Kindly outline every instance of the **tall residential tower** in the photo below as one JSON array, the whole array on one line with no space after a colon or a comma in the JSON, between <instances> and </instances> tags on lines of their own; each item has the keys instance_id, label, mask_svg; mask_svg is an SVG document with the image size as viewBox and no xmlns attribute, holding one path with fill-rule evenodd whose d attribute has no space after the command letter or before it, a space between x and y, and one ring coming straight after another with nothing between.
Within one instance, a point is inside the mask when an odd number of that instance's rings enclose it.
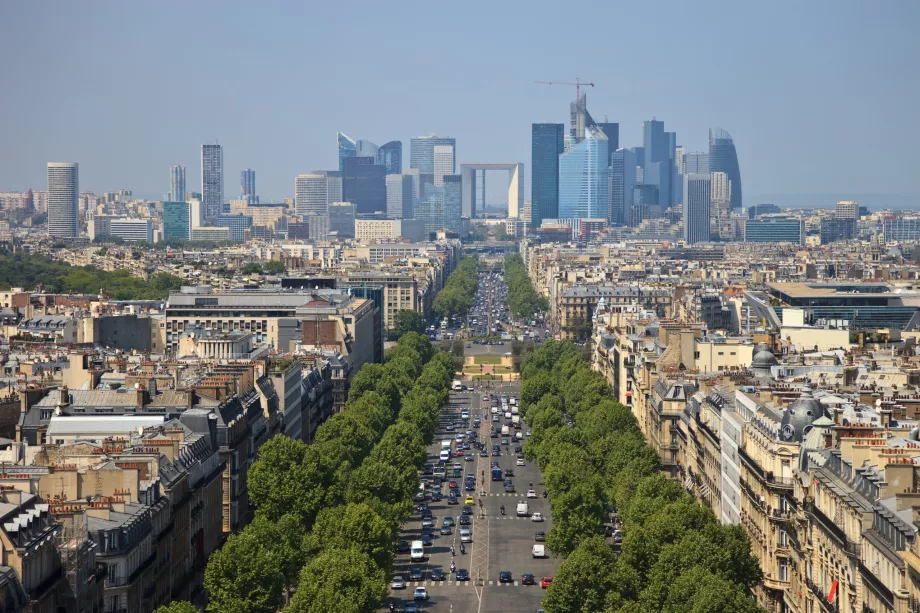
<instances>
[{"instance_id":1,"label":"tall residential tower","mask_svg":"<svg viewBox=\"0 0 920 613\"><path fill-rule=\"evenodd\" d=\"M186 167L178 165L173 165L170 169L170 190L168 196L169 201L186 201Z\"/></svg>"},{"instance_id":2,"label":"tall residential tower","mask_svg":"<svg viewBox=\"0 0 920 613\"><path fill-rule=\"evenodd\" d=\"M222 175L223 169L222 146L218 144L203 144L201 148L202 205L202 214L206 223L210 225L216 222L216 217L223 213L223 182Z\"/></svg>"},{"instance_id":3,"label":"tall residential tower","mask_svg":"<svg viewBox=\"0 0 920 613\"><path fill-rule=\"evenodd\" d=\"M78 222L78 197L79 191L78 164L66 162L48 162L47 167L47 200L48 232L50 236L58 238L70 238L77 237L79 233Z\"/></svg>"}]
</instances>

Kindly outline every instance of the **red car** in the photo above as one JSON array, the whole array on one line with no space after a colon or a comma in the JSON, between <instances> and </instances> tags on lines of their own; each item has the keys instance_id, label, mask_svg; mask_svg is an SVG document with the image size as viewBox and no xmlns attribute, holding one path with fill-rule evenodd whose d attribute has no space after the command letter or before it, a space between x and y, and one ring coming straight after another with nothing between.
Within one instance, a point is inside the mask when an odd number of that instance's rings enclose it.
<instances>
[{"instance_id":1,"label":"red car","mask_svg":"<svg viewBox=\"0 0 920 613\"><path fill-rule=\"evenodd\" d=\"M544 576L541 582L541 588L545 589L549 587L553 580L553 576Z\"/></svg>"}]
</instances>

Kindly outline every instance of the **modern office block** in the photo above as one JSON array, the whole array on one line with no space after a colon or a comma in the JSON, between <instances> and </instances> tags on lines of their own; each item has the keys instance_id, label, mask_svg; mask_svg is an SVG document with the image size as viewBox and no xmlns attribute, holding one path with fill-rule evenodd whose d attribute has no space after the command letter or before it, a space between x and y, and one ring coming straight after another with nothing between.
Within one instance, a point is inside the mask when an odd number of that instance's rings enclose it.
<instances>
[{"instance_id":1,"label":"modern office block","mask_svg":"<svg viewBox=\"0 0 920 613\"><path fill-rule=\"evenodd\" d=\"M677 175L675 158L676 154L676 134L664 132L664 123L656 120L648 120L643 123L643 150L644 154L642 183L658 186L659 194L659 204L670 206L679 199L674 192L677 188L675 184Z\"/></svg>"},{"instance_id":2,"label":"modern office block","mask_svg":"<svg viewBox=\"0 0 920 613\"><path fill-rule=\"evenodd\" d=\"M702 152L688 152L683 155L683 171L679 174L709 174L709 154Z\"/></svg>"},{"instance_id":3,"label":"modern office block","mask_svg":"<svg viewBox=\"0 0 920 613\"><path fill-rule=\"evenodd\" d=\"M356 208L354 204L350 202L334 202L329 204L328 209L328 215L329 233L335 232L338 237L343 238L353 238L355 230Z\"/></svg>"},{"instance_id":4,"label":"modern office block","mask_svg":"<svg viewBox=\"0 0 920 613\"><path fill-rule=\"evenodd\" d=\"M317 172L316 173L302 174L295 177L295 214L299 216L310 214L326 214L328 203L328 178L325 173Z\"/></svg>"},{"instance_id":5,"label":"modern office block","mask_svg":"<svg viewBox=\"0 0 920 613\"><path fill-rule=\"evenodd\" d=\"M633 192L636 182L636 160L634 152L629 149L619 149L612 155L610 179L610 209L608 213L608 221L613 225L624 225L626 221L626 215L633 203Z\"/></svg>"},{"instance_id":6,"label":"modern office block","mask_svg":"<svg viewBox=\"0 0 920 613\"><path fill-rule=\"evenodd\" d=\"M198 242L208 242L223 243L231 241L231 230L227 227L211 226L205 227L193 227L191 231L191 240Z\"/></svg>"},{"instance_id":7,"label":"modern office block","mask_svg":"<svg viewBox=\"0 0 920 613\"><path fill-rule=\"evenodd\" d=\"M455 147L448 145L437 145L433 148L434 162L434 186L442 187L444 183L444 176L449 175L453 175L455 171Z\"/></svg>"},{"instance_id":8,"label":"modern office block","mask_svg":"<svg viewBox=\"0 0 920 613\"><path fill-rule=\"evenodd\" d=\"M410 167L419 169L420 173L425 174L435 174L435 161L434 148L437 146L448 146L454 148L454 153L453 157L456 161L456 139L452 137L442 137L430 135L420 137L412 138L410 142ZM451 168L450 172L445 174L455 174L455 168Z\"/></svg>"},{"instance_id":9,"label":"modern office block","mask_svg":"<svg viewBox=\"0 0 920 613\"><path fill-rule=\"evenodd\" d=\"M339 172L344 172L344 160L349 157L355 157L357 154L357 146L354 140L350 139L347 135L337 131L337 144L338 160L339 164L338 168Z\"/></svg>"},{"instance_id":10,"label":"modern office block","mask_svg":"<svg viewBox=\"0 0 920 613\"><path fill-rule=\"evenodd\" d=\"M920 241L920 217L912 216L891 216L885 218L883 222L883 234L885 242L915 242Z\"/></svg>"},{"instance_id":11,"label":"modern office block","mask_svg":"<svg viewBox=\"0 0 920 613\"><path fill-rule=\"evenodd\" d=\"M608 211L608 168L609 154L607 149L608 141L606 135L598 128L591 126L585 129L583 141L571 147L559 157L559 196L558 219L606 218Z\"/></svg>"},{"instance_id":12,"label":"modern office block","mask_svg":"<svg viewBox=\"0 0 920 613\"><path fill-rule=\"evenodd\" d=\"M203 144L201 148L202 203L203 209L202 213L206 223L213 223L223 211L223 184L222 173L223 169L222 146L218 144Z\"/></svg>"},{"instance_id":13,"label":"modern office block","mask_svg":"<svg viewBox=\"0 0 920 613\"><path fill-rule=\"evenodd\" d=\"M742 198L742 187L739 164L733 139L729 133L719 128L709 130L709 154L708 158L709 172L725 172L732 184L731 209L741 209L743 205Z\"/></svg>"},{"instance_id":14,"label":"modern office block","mask_svg":"<svg viewBox=\"0 0 920 613\"><path fill-rule=\"evenodd\" d=\"M190 240L192 224L192 205L188 202L177 202L163 202L163 239L168 240Z\"/></svg>"},{"instance_id":15,"label":"modern office block","mask_svg":"<svg viewBox=\"0 0 920 613\"><path fill-rule=\"evenodd\" d=\"M109 223L109 236L113 238L118 238L126 242L135 242L153 244L153 228L151 220L146 219L118 218L113 219Z\"/></svg>"},{"instance_id":16,"label":"modern office block","mask_svg":"<svg viewBox=\"0 0 920 613\"><path fill-rule=\"evenodd\" d=\"M443 182L444 202L443 207L444 221L443 225L444 229L460 233L461 229L462 205L462 179L461 175L452 175L443 176Z\"/></svg>"},{"instance_id":17,"label":"modern office block","mask_svg":"<svg viewBox=\"0 0 920 613\"><path fill-rule=\"evenodd\" d=\"M856 237L856 220L853 218L830 216L822 219L820 229L820 240L822 245L844 240L849 240Z\"/></svg>"},{"instance_id":18,"label":"modern office block","mask_svg":"<svg viewBox=\"0 0 920 613\"><path fill-rule=\"evenodd\" d=\"M599 122L594 124L594 125L602 130L607 137L608 141L608 150L610 157L610 162L612 162L613 155L619 148L619 123Z\"/></svg>"},{"instance_id":19,"label":"modern office block","mask_svg":"<svg viewBox=\"0 0 920 613\"><path fill-rule=\"evenodd\" d=\"M241 199L245 200L250 203L258 203L258 198L256 194L256 175L254 170L250 169L241 170Z\"/></svg>"},{"instance_id":20,"label":"modern office block","mask_svg":"<svg viewBox=\"0 0 920 613\"><path fill-rule=\"evenodd\" d=\"M178 165L173 165L170 169L170 189L168 197L170 201L178 201L176 202L186 201L186 167Z\"/></svg>"},{"instance_id":21,"label":"modern office block","mask_svg":"<svg viewBox=\"0 0 920 613\"><path fill-rule=\"evenodd\" d=\"M381 165L375 164L375 158L365 156L346 158L344 162L342 200L355 203L357 214L370 214L386 211L386 168Z\"/></svg>"},{"instance_id":22,"label":"modern office block","mask_svg":"<svg viewBox=\"0 0 920 613\"><path fill-rule=\"evenodd\" d=\"M218 216L217 223L218 226L230 228L230 240L240 242L245 241L246 237L246 232L253 224L253 217L240 213L233 215L222 215Z\"/></svg>"},{"instance_id":23,"label":"modern office block","mask_svg":"<svg viewBox=\"0 0 920 613\"><path fill-rule=\"evenodd\" d=\"M401 141L390 141L379 147L376 156L376 164L385 166L387 175L402 174L402 145Z\"/></svg>"},{"instance_id":24,"label":"modern office block","mask_svg":"<svg viewBox=\"0 0 920 613\"><path fill-rule=\"evenodd\" d=\"M408 175L398 174L388 174L385 179L386 183L386 209L387 217L391 219L407 219L413 217L413 177Z\"/></svg>"},{"instance_id":25,"label":"modern office block","mask_svg":"<svg viewBox=\"0 0 920 613\"><path fill-rule=\"evenodd\" d=\"M838 201L835 206L835 216L840 218L859 220L859 210L860 208L858 202L854 201Z\"/></svg>"},{"instance_id":26,"label":"modern office block","mask_svg":"<svg viewBox=\"0 0 920 613\"><path fill-rule=\"evenodd\" d=\"M752 243L787 243L804 245L804 222L800 217L788 216L764 216L757 219L747 220L745 224L744 241Z\"/></svg>"},{"instance_id":27,"label":"modern office block","mask_svg":"<svg viewBox=\"0 0 920 613\"><path fill-rule=\"evenodd\" d=\"M732 186L727 174L723 172L710 172L711 182L711 202L730 202Z\"/></svg>"},{"instance_id":28,"label":"modern office block","mask_svg":"<svg viewBox=\"0 0 920 613\"><path fill-rule=\"evenodd\" d=\"M544 219L555 219L559 217L559 160L564 148L565 124L547 123L534 123L532 127L532 155L531 170L532 176L531 223L532 227L539 227Z\"/></svg>"},{"instance_id":29,"label":"modern office block","mask_svg":"<svg viewBox=\"0 0 920 613\"><path fill-rule=\"evenodd\" d=\"M47 167L47 214L48 234L53 237L60 238L72 238L79 236L78 217L79 174L77 163L61 162L48 162Z\"/></svg>"},{"instance_id":30,"label":"modern office block","mask_svg":"<svg viewBox=\"0 0 920 613\"><path fill-rule=\"evenodd\" d=\"M693 174L684 174L683 179L683 239L690 244L710 241L710 208L711 184L709 175Z\"/></svg>"},{"instance_id":31,"label":"modern office block","mask_svg":"<svg viewBox=\"0 0 920 613\"><path fill-rule=\"evenodd\" d=\"M779 208L774 204L757 204L748 208L748 216L751 220L758 216L768 214L777 214L781 212Z\"/></svg>"},{"instance_id":32,"label":"modern office block","mask_svg":"<svg viewBox=\"0 0 920 613\"><path fill-rule=\"evenodd\" d=\"M420 202L415 209L415 218L423 221L425 225L425 232L429 234L444 229L444 190L429 183L424 185L423 189L424 195Z\"/></svg>"},{"instance_id":33,"label":"modern office block","mask_svg":"<svg viewBox=\"0 0 920 613\"><path fill-rule=\"evenodd\" d=\"M369 157L376 158L378 151L378 146L374 143L370 141L362 139L356 140L356 157Z\"/></svg>"}]
</instances>

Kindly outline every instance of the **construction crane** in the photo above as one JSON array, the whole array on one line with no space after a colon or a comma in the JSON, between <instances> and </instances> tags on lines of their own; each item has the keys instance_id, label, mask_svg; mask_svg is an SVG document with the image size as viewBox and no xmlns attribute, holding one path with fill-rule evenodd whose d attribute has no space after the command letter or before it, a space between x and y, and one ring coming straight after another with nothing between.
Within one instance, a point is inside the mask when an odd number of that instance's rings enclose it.
<instances>
[{"instance_id":1,"label":"construction crane","mask_svg":"<svg viewBox=\"0 0 920 613\"><path fill-rule=\"evenodd\" d=\"M575 82L542 81L535 81L535 83L547 84L552 85L572 85L576 86L576 100L580 100L580 90L581 86L588 86L595 87L594 83L590 82L582 82L577 77Z\"/></svg>"}]
</instances>

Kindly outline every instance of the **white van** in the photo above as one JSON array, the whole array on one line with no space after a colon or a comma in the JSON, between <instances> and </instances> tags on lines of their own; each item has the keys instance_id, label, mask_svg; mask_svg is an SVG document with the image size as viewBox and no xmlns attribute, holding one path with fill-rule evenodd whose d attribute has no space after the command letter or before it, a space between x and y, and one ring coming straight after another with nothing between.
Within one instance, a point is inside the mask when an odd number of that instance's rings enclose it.
<instances>
[{"instance_id":1,"label":"white van","mask_svg":"<svg viewBox=\"0 0 920 613\"><path fill-rule=\"evenodd\" d=\"M425 552L423 544L421 540L411 541L410 548L410 556L411 560L415 561L419 561L424 560L425 556Z\"/></svg>"},{"instance_id":2,"label":"white van","mask_svg":"<svg viewBox=\"0 0 920 613\"><path fill-rule=\"evenodd\" d=\"M451 453L449 449L442 449L439 456L439 460L445 462L449 460L451 456Z\"/></svg>"},{"instance_id":3,"label":"white van","mask_svg":"<svg viewBox=\"0 0 920 613\"><path fill-rule=\"evenodd\" d=\"M519 409L516 405L512 405L511 410L511 414L514 415L518 415L519 413Z\"/></svg>"},{"instance_id":4,"label":"white van","mask_svg":"<svg viewBox=\"0 0 920 613\"><path fill-rule=\"evenodd\" d=\"M520 422L520 416L518 415L513 415L511 419L512 420L512 424L519 424Z\"/></svg>"},{"instance_id":5,"label":"white van","mask_svg":"<svg viewBox=\"0 0 920 613\"><path fill-rule=\"evenodd\" d=\"M451 447L451 440L449 439L445 439L441 441L441 448L442 450L447 449L448 451Z\"/></svg>"},{"instance_id":6,"label":"white van","mask_svg":"<svg viewBox=\"0 0 920 613\"><path fill-rule=\"evenodd\" d=\"M452 390L455 391L461 391L462 389L462 384L460 380L454 380L452 384Z\"/></svg>"},{"instance_id":7,"label":"white van","mask_svg":"<svg viewBox=\"0 0 920 613\"><path fill-rule=\"evenodd\" d=\"M532 558L545 558L546 556L545 550L545 546L540 544L534 544L532 550Z\"/></svg>"},{"instance_id":8,"label":"white van","mask_svg":"<svg viewBox=\"0 0 920 613\"><path fill-rule=\"evenodd\" d=\"M528 516L529 512L528 504L526 501L522 501L517 504L517 516Z\"/></svg>"},{"instance_id":9,"label":"white van","mask_svg":"<svg viewBox=\"0 0 920 613\"><path fill-rule=\"evenodd\" d=\"M503 436L507 436L510 434L510 430L508 426L506 425L502 427L501 433Z\"/></svg>"}]
</instances>

